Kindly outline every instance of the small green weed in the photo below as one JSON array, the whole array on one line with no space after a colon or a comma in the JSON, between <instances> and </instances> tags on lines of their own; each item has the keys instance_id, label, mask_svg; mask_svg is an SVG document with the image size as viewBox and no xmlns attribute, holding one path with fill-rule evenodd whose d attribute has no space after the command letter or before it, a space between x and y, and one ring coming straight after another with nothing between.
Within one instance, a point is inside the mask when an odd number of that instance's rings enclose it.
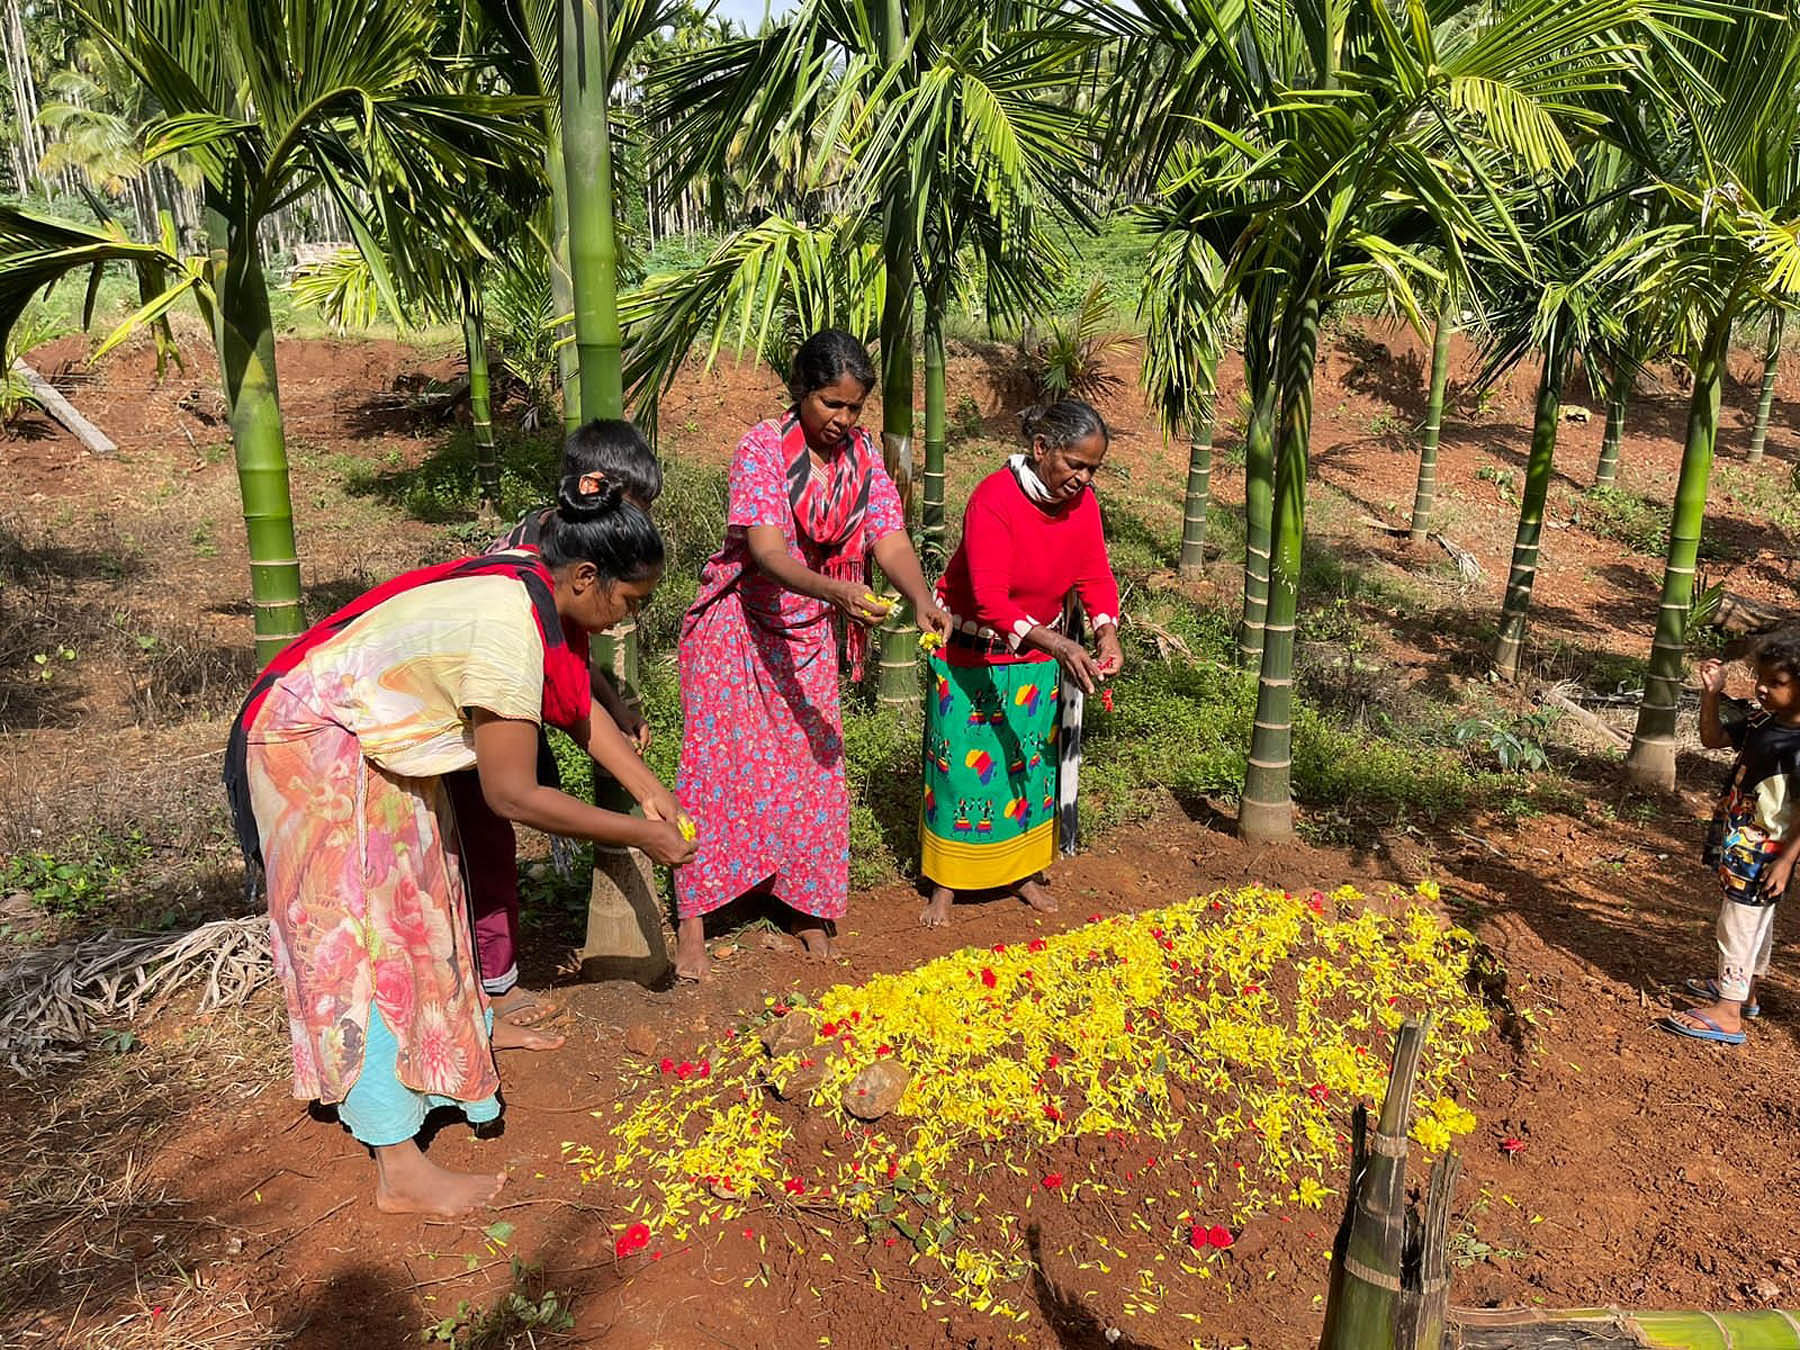
<instances>
[{"instance_id":1,"label":"small green weed","mask_svg":"<svg viewBox=\"0 0 1800 1350\"><path fill-rule=\"evenodd\" d=\"M1634 551L1651 556L1659 556L1666 552L1668 539L1668 512L1639 496L1614 486L1598 486L1583 492L1575 504L1574 522L1593 533L1623 544Z\"/></svg>"},{"instance_id":2,"label":"small green weed","mask_svg":"<svg viewBox=\"0 0 1800 1350\"><path fill-rule=\"evenodd\" d=\"M985 424L980 404L970 395L965 393L959 397L950 417L949 434L953 440L966 442L980 439L985 433Z\"/></svg>"},{"instance_id":3,"label":"small green weed","mask_svg":"<svg viewBox=\"0 0 1800 1350\"><path fill-rule=\"evenodd\" d=\"M1494 484L1500 497L1505 501L1516 504L1518 499L1516 493L1517 476L1512 470L1490 465L1483 465L1477 471L1476 476L1478 480Z\"/></svg>"},{"instance_id":4,"label":"small green weed","mask_svg":"<svg viewBox=\"0 0 1800 1350\"><path fill-rule=\"evenodd\" d=\"M0 890L25 894L50 915L81 918L108 904L113 890L124 882L134 868L149 855L142 831L134 830L124 837L106 836L70 839L56 851L34 850L18 852L7 859L0 873Z\"/></svg>"},{"instance_id":5,"label":"small green weed","mask_svg":"<svg viewBox=\"0 0 1800 1350\"><path fill-rule=\"evenodd\" d=\"M1547 769L1551 763L1541 741L1550 723L1549 715L1541 712L1524 716L1509 724L1481 718L1470 718L1456 725L1453 732L1454 741L1459 747L1479 749L1492 756L1504 773L1531 773Z\"/></svg>"},{"instance_id":6,"label":"small green weed","mask_svg":"<svg viewBox=\"0 0 1800 1350\"><path fill-rule=\"evenodd\" d=\"M422 1343L448 1345L457 1350L513 1350L538 1344L532 1332L564 1333L574 1329L575 1317L561 1295L553 1290L539 1290L540 1271L516 1257L511 1262L514 1288L488 1310L475 1309L468 1301L460 1301L455 1312L424 1328L419 1335Z\"/></svg>"}]
</instances>

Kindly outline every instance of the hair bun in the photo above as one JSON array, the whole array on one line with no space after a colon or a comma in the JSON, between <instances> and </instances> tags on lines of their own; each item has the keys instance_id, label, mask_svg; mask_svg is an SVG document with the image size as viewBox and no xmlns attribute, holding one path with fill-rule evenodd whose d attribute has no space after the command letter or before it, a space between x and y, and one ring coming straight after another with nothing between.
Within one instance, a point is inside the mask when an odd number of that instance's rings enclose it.
<instances>
[{"instance_id":1,"label":"hair bun","mask_svg":"<svg viewBox=\"0 0 1800 1350\"><path fill-rule=\"evenodd\" d=\"M592 520L617 510L624 500L625 484L610 482L604 474L571 473L564 476L559 484L558 497L558 515L571 522ZM598 479L597 485L594 490L586 492L582 490L583 479Z\"/></svg>"}]
</instances>

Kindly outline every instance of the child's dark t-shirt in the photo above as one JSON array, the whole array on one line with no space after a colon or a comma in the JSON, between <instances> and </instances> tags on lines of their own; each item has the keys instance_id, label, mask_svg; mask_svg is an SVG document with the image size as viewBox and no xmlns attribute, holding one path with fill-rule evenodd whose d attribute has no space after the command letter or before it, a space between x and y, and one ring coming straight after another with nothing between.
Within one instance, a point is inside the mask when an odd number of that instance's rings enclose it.
<instances>
[{"instance_id":1,"label":"child's dark t-shirt","mask_svg":"<svg viewBox=\"0 0 1800 1350\"><path fill-rule=\"evenodd\" d=\"M1724 728L1738 752L1727 791L1717 809L1709 843L1713 856L1708 860L1719 867L1721 883L1729 897L1748 903L1759 902L1763 871L1800 828L1800 726L1784 724L1757 708L1745 718L1726 721Z\"/></svg>"}]
</instances>

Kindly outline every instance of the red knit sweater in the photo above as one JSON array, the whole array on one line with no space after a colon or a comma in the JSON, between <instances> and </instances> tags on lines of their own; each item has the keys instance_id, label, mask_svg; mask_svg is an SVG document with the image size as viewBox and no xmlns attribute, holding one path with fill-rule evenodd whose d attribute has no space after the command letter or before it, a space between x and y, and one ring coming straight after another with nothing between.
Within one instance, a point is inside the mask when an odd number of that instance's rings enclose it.
<instances>
[{"instance_id":1,"label":"red knit sweater","mask_svg":"<svg viewBox=\"0 0 1800 1350\"><path fill-rule=\"evenodd\" d=\"M937 587L939 600L961 631L1006 642L1007 651L983 656L952 644L945 655L954 664L1048 659L1046 653L1019 644L1032 626L1056 627L1071 590L1081 597L1091 628L1118 622L1119 598L1104 539L1100 509L1091 488L1069 503L1046 508L1033 504L1007 467L981 481L966 506L962 542Z\"/></svg>"}]
</instances>

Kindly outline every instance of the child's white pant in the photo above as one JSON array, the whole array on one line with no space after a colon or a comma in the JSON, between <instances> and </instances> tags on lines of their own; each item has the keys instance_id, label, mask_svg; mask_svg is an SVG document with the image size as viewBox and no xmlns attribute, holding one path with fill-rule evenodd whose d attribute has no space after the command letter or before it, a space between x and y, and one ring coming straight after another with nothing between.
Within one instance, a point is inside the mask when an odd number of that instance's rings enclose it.
<instances>
[{"instance_id":1,"label":"child's white pant","mask_svg":"<svg viewBox=\"0 0 1800 1350\"><path fill-rule=\"evenodd\" d=\"M1725 898L1721 903L1717 928L1718 962L1717 988L1722 1001L1743 1002L1748 999L1751 980L1766 975L1770 962L1777 905L1749 905Z\"/></svg>"}]
</instances>

